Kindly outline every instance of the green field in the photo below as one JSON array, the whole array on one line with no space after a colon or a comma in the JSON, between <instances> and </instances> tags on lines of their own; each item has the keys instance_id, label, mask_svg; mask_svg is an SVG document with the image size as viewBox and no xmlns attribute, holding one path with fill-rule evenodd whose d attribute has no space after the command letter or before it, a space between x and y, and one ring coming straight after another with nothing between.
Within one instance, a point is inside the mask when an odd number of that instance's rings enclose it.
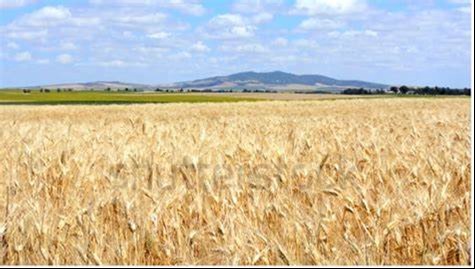
<instances>
[{"instance_id":1,"label":"green field","mask_svg":"<svg viewBox=\"0 0 475 269\"><path fill-rule=\"evenodd\" d=\"M184 93L142 93L110 92L88 91L58 92L52 90L48 93L44 92L42 93L37 90L28 93L24 93L19 90L0 90L0 104L117 104L140 103L178 103L182 102L186 103L209 102L228 102L251 101L256 101L256 98L248 98L224 96L213 96Z\"/></svg>"},{"instance_id":2,"label":"green field","mask_svg":"<svg viewBox=\"0 0 475 269\"><path fill-rule=\"evenodd\" d=\"M277 94L257 93L188 93L124 92L86 91L65 91L59 92L52 90L48 93L34 90L30 93L25 93L20 90L0 90L0 105L25 104L35 105L62 104L123 104L146 103L178 103L233 102L248 101L271 100L332 100L382 98L454 98L462 96L400 95L394 95L390 94L384 95L349 95L333 94L329 95L325 94L297 94L281 93Z\"/></svg>"}]
</instances>

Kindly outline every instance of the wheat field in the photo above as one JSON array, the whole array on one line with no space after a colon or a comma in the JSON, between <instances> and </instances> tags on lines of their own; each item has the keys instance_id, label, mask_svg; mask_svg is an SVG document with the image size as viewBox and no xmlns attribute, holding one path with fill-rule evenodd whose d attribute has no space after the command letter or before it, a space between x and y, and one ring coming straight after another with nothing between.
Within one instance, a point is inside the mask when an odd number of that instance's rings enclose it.
<instances>
[{"instance_id":1,"label":"wheat field","mask_svg":"<svg viewBox=\"0 0 475 269\"><path fill-rule=\"evenodd\" d=\"M470 264L471 202L470 102L469 98L431 99L391 99L318 101L281 101L223 104L191 104L80 106L0 106L0 264L106 264L191 265L223 264L258 265L301 264L305 265Z\"/></svg>"}]
</instances>

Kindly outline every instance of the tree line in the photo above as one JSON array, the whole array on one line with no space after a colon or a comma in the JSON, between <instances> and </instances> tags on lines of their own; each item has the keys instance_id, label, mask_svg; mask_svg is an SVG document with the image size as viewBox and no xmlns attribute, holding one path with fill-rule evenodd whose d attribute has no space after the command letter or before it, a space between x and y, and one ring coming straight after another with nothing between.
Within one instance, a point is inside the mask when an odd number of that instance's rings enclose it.
<instances>
[{"instance_id":1,"label":"tree line","mask_svg":"<svg viewBox=\"0 0 475 269\"><path fill-rule=\"evenodd\" d=\"M353 88L349 88L342 91L342 94L362 95L379 94L384 94L391 93L395 94L429 95L462 95L471 96L471 88L460 88L438 87L428 87L430 86L422 87L411 87L403 85L404 86L390 86L389 90L379 89L375 89Z\"/></svg>"}]
</instances>

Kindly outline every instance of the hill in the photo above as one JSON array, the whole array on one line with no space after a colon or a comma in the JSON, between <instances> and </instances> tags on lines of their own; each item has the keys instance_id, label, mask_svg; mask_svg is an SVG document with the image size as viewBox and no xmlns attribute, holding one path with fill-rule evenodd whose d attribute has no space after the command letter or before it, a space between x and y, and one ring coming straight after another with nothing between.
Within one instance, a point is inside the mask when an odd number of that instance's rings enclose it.
<instances>
[{"instance_id":1,"label":"hill","mask_svg":"<svg viewBox=\"0 0 475 269\"><path fill-rule=\"evenodd\" d=\"M322 90L339 91L346 88L366 88L371 89L388 88L388 85L356 80L340 80L320 75L296 75L279 71L260 73L251 71L247 72L238 73L226 76L219 76L185 82L181 82L173 84L174 87L188 88L237 89L269 89L282 91L291 90Z\"/></svg>"},{"instance_id":2,"label":"hill","mask_svg":"<svg viewBox=\"0 0 475 269\"><path fill-rule=\"evenodd\" d=\"M75 83L57 84L29 87L27 88L67 89L82 90L97 89L101 90L109 88L114 89L123 89L127 88L132 89L149 90L153 90L157 88L165 88L178 89L180 88L202 90L208 89L217 90L242 90L246 89L251 90L299 91L313 91L317 90L321 91L340 92L347 88L386 89L388 85L357 80L341 80L321 75L299 75L278 71L261 73L252 71L238 73L226 76L218 76L190 81L172 83L170 84L157 84L151 85L147 84L127 83L116 81L101 81L82 83Z\"/></svg>"}]
</instances>

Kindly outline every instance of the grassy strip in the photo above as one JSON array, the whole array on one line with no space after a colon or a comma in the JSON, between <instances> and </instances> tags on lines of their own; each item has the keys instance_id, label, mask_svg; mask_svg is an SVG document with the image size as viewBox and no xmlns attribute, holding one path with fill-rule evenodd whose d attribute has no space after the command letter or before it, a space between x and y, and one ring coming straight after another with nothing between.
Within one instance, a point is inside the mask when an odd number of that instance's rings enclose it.
<instances>
[{"instance_id":1,"label":"grassy strip","mask_svg":"<svg viewBox=\"0 0 475 269\"><path fill-rule=\"evenodd\" d=\"M145 103L178 103L182 102L187 103L214 102L228 102L251 101L257 101L260 99L250 98L244 98L224 96L213 96L185 94L137 93L133 94L97 92L58 92L42 93L35 91L28 93L24 93L20 91L10 91L0 91L0 103L3 104L122 104Z\"/></svg>"}]
</instances>

